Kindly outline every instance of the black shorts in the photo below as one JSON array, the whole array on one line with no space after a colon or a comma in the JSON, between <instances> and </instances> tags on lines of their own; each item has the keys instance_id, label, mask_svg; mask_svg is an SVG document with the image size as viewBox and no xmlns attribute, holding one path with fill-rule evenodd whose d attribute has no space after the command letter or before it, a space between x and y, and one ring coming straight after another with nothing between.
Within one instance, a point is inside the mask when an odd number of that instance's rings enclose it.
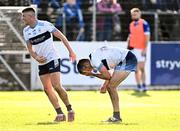
<instances>
[{"instance_id":1,"label":"black shorts","mask_svg":"<svg viewBox=\"0 0 180 131\"><path fill-rule=\"evenodd\" d=\"M60 72L60 59L55 59L57 60L53 60L48 63L44 65L39 65L39 75L42 75L51 73L56 72Z\"/></svg>"}]
</instances>

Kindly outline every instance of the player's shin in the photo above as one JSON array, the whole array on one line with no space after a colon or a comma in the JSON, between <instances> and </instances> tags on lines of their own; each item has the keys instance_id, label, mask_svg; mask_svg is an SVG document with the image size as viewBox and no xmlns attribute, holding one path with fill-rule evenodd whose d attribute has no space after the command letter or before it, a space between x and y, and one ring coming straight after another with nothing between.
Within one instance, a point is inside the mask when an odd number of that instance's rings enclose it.
<instances>
[{"instance_id":1,"label":"player's shin","mask_svg":"<svg viewBox=\"0 0 180 131\"><path fill-rule=\"evenodd\" d=\"M117 88L113 88L109 87L108 90L109 95L113 106L113 117L118 118L116 119L120 119L119 103L119 98L118 93L116 89Z\"/></svg>"}]
</instances>

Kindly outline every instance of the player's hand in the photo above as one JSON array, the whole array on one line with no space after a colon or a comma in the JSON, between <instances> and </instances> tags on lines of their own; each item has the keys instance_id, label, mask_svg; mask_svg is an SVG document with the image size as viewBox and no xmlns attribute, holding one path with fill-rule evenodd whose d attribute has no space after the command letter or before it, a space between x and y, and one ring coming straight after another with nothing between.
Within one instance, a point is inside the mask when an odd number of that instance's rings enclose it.
<instances>
[{"instance_id":1,"label":"player's hand","mask_svg":"<svg viewBox=\"0 0 180 131\"><path fill-rule=\"evenodd\" d=\"M89 71L83 71L83 75L89 76L93 76L93 73Z\"/></svg>"},{"instance_id":2,"label":"player's hand","mask_svg":"<svg viewBox=\"0 0 180 131\"><path fill-rule=\"evenodd\" d=\"M74 62L76 61L76 54L74 52L70 52L69 56L71 61Z\"/></svg>"},{"instance_id":3,"label":"player's hand","mask_svg":"<svg viewBox=\"0 0 180 131\"><path fill-rule=\"evenodd\" d=\"M102 93L102 94L106 93L107 89L107 88L108 87L103 85L100 89L100 93Z\"/></svg>"},{"instance_id":4,"label":"player's hand","mask_svg":"<svg viewBox=\"0 0 180 131\"><path fill-rule=\"evenodd\" d=\"M108 85L109 85L109 80L106 80L103 85L102 85L100 89L100 93L106 93Z\"/></svg>"},{"instance_id":5,"label":"player's hand","mask_svg":"<svg viewBox=\"0 0 180 131\"><path fill-rule=\"evenodd\" d=\"M36 56L35 60L36 60L40 63L45 63L47 59L43 56Z\"/></svg>"}]
</instances>

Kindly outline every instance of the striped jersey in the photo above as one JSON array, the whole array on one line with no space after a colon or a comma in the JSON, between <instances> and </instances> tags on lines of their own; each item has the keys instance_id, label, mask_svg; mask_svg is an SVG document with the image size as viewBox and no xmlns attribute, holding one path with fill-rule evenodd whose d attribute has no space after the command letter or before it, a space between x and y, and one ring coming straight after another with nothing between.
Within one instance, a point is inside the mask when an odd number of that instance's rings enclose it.
<instances>
[{"instance_id":1,"label":"striped jersey","mask_svg":"<svg viewBox=\"0 0 180 131\"><path fill-rule=\"evenodd\" d=\"M31 43L34 50L39 56L42 56L46 58L47 59L46 63L40 64L42 65L47 63L55 59L61 58L60 57L58 53L53 42L53 38L52 33L56 31L57 30L54 26L54 25L47 21L39 20L37 20L37 22L34 28L29 27L31 26L26 26L23 31L24 38L26 42L27 43Z\"/></svg>"}]
</instances>

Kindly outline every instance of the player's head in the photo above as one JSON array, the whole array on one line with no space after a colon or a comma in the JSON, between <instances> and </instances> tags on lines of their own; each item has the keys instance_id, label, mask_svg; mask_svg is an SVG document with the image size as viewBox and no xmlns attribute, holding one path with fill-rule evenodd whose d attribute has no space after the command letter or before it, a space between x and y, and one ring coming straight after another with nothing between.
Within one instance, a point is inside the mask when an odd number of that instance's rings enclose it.
<instances>
[{"instance_id":1,"label":"player's head","mask_svg":"<svg viewBox=\"0 0 180 131\"><path fill-rule=\"evenodd\" d=\"M66 0L68 4L73 5L77 4L76 3L76 0Z\"/></svg>"},{"instance_id":2,"label":"player's head","mask_svg":"<svg viewBox=\"0 0 180 131\"><path fill-rule=\"evenodd\" d=\"M90 72L94 69L92 67L89 59L83 59L79 60L79 61L77 65L77 68L80 74L83 74L87 72Z\"/></svg>"},{"instance_id":3,"label":"player's head","mask_svg":"<svg viewBox=\"0 0 180 131\"><path fill-rule=\"evenodd\" d=\"M36 20L35 10L31 7L29 7L22 10L22 18L26 25L28 25L32 23Z\"/></svg>"},{"instance_id":4,"label":"player's head","mask_svg":"<svg viewBox=\"0 0 180 131\"><path fill-rule=\"evenodd\" d=\"M141 18L141 12L139 8L132 8L131 11L130 10L132 20L137 20Z\"/></svg>"}]
</instances>

